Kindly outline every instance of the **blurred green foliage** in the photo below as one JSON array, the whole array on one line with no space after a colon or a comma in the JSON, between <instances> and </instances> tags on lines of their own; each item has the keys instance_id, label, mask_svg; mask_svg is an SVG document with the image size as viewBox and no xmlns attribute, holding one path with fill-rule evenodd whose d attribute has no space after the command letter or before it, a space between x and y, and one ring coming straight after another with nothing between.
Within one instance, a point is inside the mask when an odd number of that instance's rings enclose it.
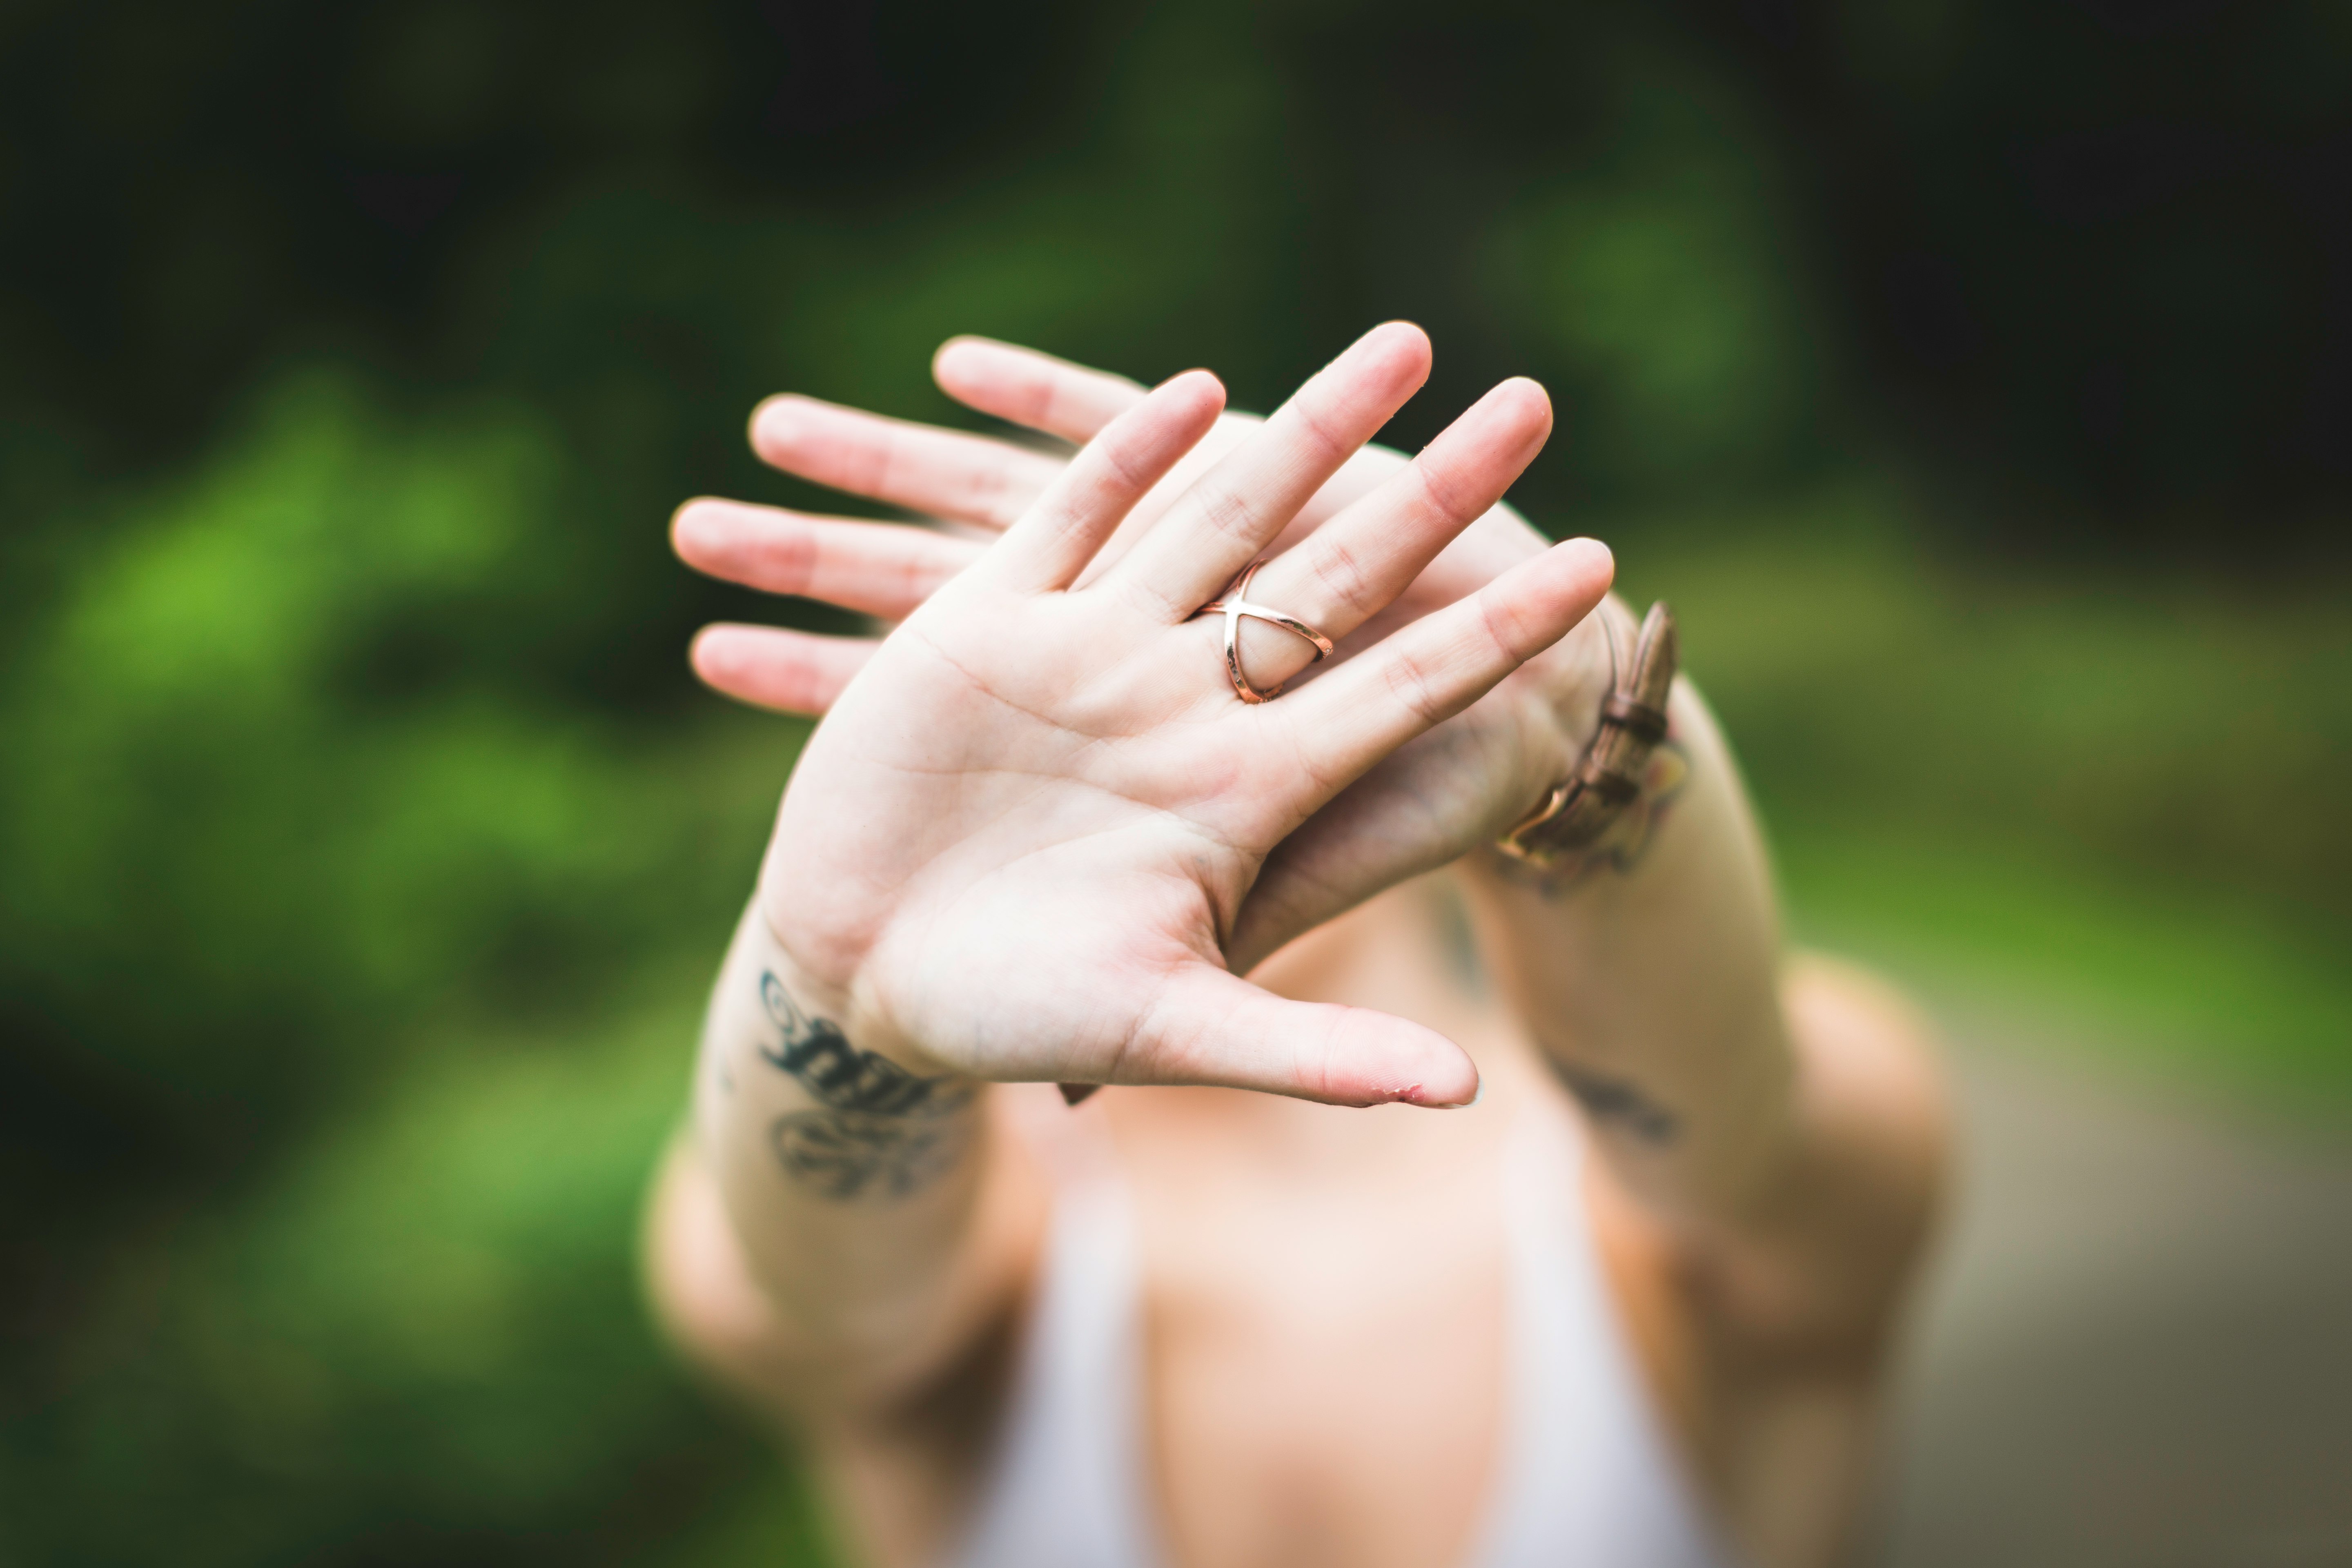
<instances>
[{"instance_id":1,"label":"blurred green foliage","mask_svg":"<svg viewBox=\"0 0 2352 1568\"><path fill-rule=\"evenodd\" d=\"M1918 550L1898 496L1862 485L1809 495L1799 512L1751 516L1747 538L1660 539L1624 570L1628 592L1668 594L1686 624L1685 655L1738 743L1775 842L1799 936L1877 958L1960 1012L2031 1012L2220 1089L2343 1109L2352 1102L2352 984L2342 965L2352 847L2333 783L2352 749L2352 603L2336 584L2277 584L2253 595L2197 577L2022 575L1961 569Z\"/></svg>"},{"instance_id":2,"label":"blurred green foliage","mask_svg":"<svg viewBox=\"0 0 2352 1568\"><path fill-rule=\"evenodd\" d=\"M686 1503L720 1501L747 1468L711 1431L646 1331L633 1284L631 1212L677 1093L677 1051L694 1017L675 1003L602 1023L593 1041L478 1041L396 1079L380 1108L325 1120L280 1180L223 1216L190 1226L118 1279L42 1414L25 1422L7 1479L21 1561L139 1561L165 1545L173 1562L230 1565L346 1557L412 1562L478 1552L490 1541L508 1562L606 1560L646 1546L644 1521ZM64 1513L59 1495L108 1504ZM351 1538L355 1520L375 1526L363 1543Z\"/></svg>"},{"instance_id":3,"label":"blurred green foliage","mask_svg":"<svg viewBox=\"0 0 2352 1568\"><path fill-rule=\"evenodd\" d=\"M690 580L667 561L662 519L698 490L816 501L753 468L740 437L751 404L784 385L923 418L949 416L923 366L949 332L986 331L1150 377L1205 362L1260 407L1382 314L1430 324L1440 371L1390 437L1410 447L1499 374L1536 373L1561 405L1561 433L1515 498L1545 526L1611 538L1633 594L1671 595L1776 830L1801 934L1873 952L1931 986L2081 1012L2137 1046L2250 1084L2352 1089L2343 951L2352 831L2332 792L2352 739L2342 558L2352 231L2331 124L2350 80L2330 7L1633 5L589 5L110 2L0 11L0 1243L18 1286L0 1315L0 1558L52 1563L811 1562L823 1532L763 1442L691 1393L647 1331L632 1268L636 1194L680 1103L696 1010L801 731L698 696L679 656L692 626L719 614L836 624Z\"/></svg>"}]
</instances>

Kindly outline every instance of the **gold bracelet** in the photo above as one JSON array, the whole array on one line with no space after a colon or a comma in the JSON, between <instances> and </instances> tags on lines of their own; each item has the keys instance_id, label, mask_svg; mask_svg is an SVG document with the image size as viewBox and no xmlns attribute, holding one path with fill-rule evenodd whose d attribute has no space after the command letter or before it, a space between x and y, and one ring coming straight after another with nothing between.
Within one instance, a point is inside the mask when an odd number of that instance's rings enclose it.
<instances>
[{"instance_id":1,"label":"gold bracelet","mask_svg":"<svg viewBox=\"0 0 2352 1568\"><path fill-rule=\"evenodd\" d=\"M1631 651L1622 648L1625 634L1619 618L1605 604L1601 613L1612 666L1612 689L1602 703L1599 728L1571 773L1496 844L1502 852L1539 868L1548 867L1562 854L1589 847L1599 841L1639 795L1651 753L1668 731L1666 701L1678 665L1678 639L1674 616L1664 602L1652 605Z\"/></svg>"}]
</instances>

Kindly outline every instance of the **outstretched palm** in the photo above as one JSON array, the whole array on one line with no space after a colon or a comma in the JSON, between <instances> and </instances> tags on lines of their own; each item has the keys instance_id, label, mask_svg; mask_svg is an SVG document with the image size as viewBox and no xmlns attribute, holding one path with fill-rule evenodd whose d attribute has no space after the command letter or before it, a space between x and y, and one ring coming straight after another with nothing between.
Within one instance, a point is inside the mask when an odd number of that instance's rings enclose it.
<instances>
[{"instance_id":1,"label":"outstretched palm","mask_svg":"<svg viewBox=\"0 0 2352 1568\"><path fill-rule=\"evenodd\" d=\"M768 402L753 420L753 442L770 463L821 483L933 515L961 533L856 521L706 499L681 507L675 531L680 555L703 571L772 593L804 595L896 622L965 568L1064 471L1067 457L792 396ZM1598 638L1570 637L1537 657L1468 709L1393 752L1277 846L1226 933L1226 958L1241 973L1287 940L1402 879L1446 863L1498 833L1563 773L1574 755L1556 715L1591 711L1607 675ZM988 340L957 339L942 349L934 367L942 388L974 408L1066 440L1083 443L1146 395L1135 383ZM696 643L695 666L714 687L751 703L822 715L880 644L874 638L822 637L767 626L711 626ZM1543 538L1498 500L1445 543L1417 578L1339 646L1332 668L1393 629L1462 598L1546 548ZM1265 549L1274 558L1254 592L1316 622L1339 594L1297 547L1326 523L1409 468L1403 454L1370 444L1353 451ZM1264 421L1228 412L1136 506L1080 580L1107 570L1193 481L1261 430ZM1243 634L1250 668L1298 656L1281 633L1250 626Z\"/></svg>"},{"instance_id":2,"label":"outstretched palm","mask_svg":"<svg viewBox=\"0 0 2352 1568\"><path fill-rule=\"evenodd\" d=\"M1412 328L1375 331L1138 527L1119 527L1217 421L1223 392L1204 372L1176 378L1110 421L988 550L911 612L837 693L788 786L761 889L762 912L808 983L837 994L859 1038L911 1064L997 1079L1227 1083L1342 1101L1459 1102L1475 1088L1475 1068L1443 1037L1381 1014L1282 1001L1233 975L1224 945L1266 855L1350 781L1557 641L1606 592L1607 552L1586 543L1541 554L1374 644L1324 677L1263 706L1244 706L1222 678L1218 627L1192 613L1261 552L1419 383L1427 346ZM1549 414L1538 390L1522 382L1498 387L1414 462L1340 510L1284 559L1336 592L1319 611L1332 637L1357 633L1397 599L1443 547L1489 507L1542 443ZM1252 679L1268 689L1307 661L1307 644L1274 631L1249 647Z\"/></svg>"}]
</instances>

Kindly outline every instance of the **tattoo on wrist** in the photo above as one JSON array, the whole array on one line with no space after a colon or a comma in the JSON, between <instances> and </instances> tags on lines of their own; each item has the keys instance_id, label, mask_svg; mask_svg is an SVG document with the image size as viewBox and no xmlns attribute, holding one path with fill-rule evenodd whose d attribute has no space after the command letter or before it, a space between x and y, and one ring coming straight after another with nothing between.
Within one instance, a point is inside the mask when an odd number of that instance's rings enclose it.
<instances>
[{"instance_id":1,"label":"tattoo on wrist","mask_svg":"<svg viewBox=\"0 0 2352 1568\"><path fill-rule=\"evenodd\" d=\"M1675 1142L1680 1131L1680 1119L1630 1082L1559 1060L1548 1055L1546 1058L1558 1078L1597 1125L1618 1128L1643 1142L1661 1147Z\"/></svg>"},{"instance_id":2,"label":"tattoo on wrist","mask_svg":"<svg viewBox=\"0 0 2352 1568\"><path fill-rule=\"evenodd\" d=\"M827 1110L812 1110L781 1115L770 1127L770 1142L786 1175L824 1198L845 1203L861 1199L894 1200L911 1196L948 1173L970 1143L972 1129L967 1121L935 1119L920 1120Z\"/></svg>"},{"instance_id":3,"label":"tattoo on wrist","mask_svg":"<svg viewBox=\"0 0 2352 1568\"><path fill-rule=\"evenodd\" d=\"M769 1141L788 1177L835 1201L904 1198L947 1173L971 1140L970 1121L951 1115L972 1101L978 1086L951 1077L923 1077L849 1042L837 1024L803 1010L772 972L762 972L759 986L763 1009L780 1032L777 1042L759 1047L761 1057L798 1081L821 1108L787 1113L772 1123Z\"/></svg>"}]
</instances>

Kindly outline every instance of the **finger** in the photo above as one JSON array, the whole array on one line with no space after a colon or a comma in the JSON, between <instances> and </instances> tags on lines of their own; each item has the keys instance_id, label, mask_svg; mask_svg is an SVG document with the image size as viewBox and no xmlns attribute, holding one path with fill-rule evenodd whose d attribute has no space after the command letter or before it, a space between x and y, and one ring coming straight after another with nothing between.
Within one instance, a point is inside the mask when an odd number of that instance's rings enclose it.
<instances>
[{"instance_id":1,"label":"finger","mask_svg":"<svg viewBox=\"0 0 2352 1568\"><path fill-rule=\"evenodd\" d=\"M1459 712L1527 660L1558 641L1601 602L1613 576L1613 561L1606 547L1590 539L1570 540L1505 573L1474 595L1418 620L1311 684L1256 711L1286 726L1299 764L1335 792L1407 742Z\"/></svg>"},{"instance_id":2,"label":"finger","mask_svg":"<svg viewBox=\"0 0 2352 1568\"><path fill-rule=\"evenodd\" d=\"M1232 971L1244 975L1288 942L1391 887L1446 865L1508 831L1526 809L1524 802L1494 782L1528 775L1542 765L1517 739L1525 728L1515 724L1479 724L1467 718L1417 737L1374 765L1275 846L1236 914L1224 950ZM1529 784L1526 798L1534 799L1544 784ZM1400 805L1409 807L1409 820L1400 824ZM1491 809L1495 802L1510 802L1504 811Z\"/></svg>"},{"instance_id":3,"label":"finger","mask_svg":"<svg viewBox=\"0 0 2352 1568\"><path fill-rule=\"evenodd\" d=\"M1063 459L980 437L892 419L795 395L768 398L752 415L750 437L755 452L770 465L816 483L913 510L997 530L1010 526L1062 470Z\"/></svg>"},{"instance_id":4,"label":"finger","mask_svg":"<svg viewBox=\"0 0 2352 1568\"><path fill-rule=\"evenodd\" d=\"M1278 997L1213 964L1196 963L1165 982L1111 1077L1116 1082L1206 1085L1249 1089L1333 1104L1365 1106L1400 1101L1433 1107L1466 1105L1477 1094L1478 1069L1460 1047L1435 1031L1371 1009L1298 1002Z\"/></svg>"},{"instance_id":5,"label":"finger","mask_svg":"<svg viewBox=\"0 0 2352 1568\"><path fill-rule=\"evenodd\" d=\"M1223 387L1211 373L1194 370L1171 379L1107 426L1075 457L1060 478L983 557L981 568L1016 591L1040 592L1067 588L1133 506L1214 426L1223 405Z\"/></svg>"},{"instance_id":6,"label":"finger","mask_svg":"<svg viewBox=\"0 0 2352 1568\"><path fill-rule=\"evenodd\" d=\"M950 396L978 411L1081 445L1146 395L1146 388L1126 378L1071 363L1036 351L967 334L951 339L934 355L934 381Z\"/></svg>"},{"instance_id":7,"label":"finger","mask_svg":"<svg viewBox=\"0 0 2352 1568\"><path fill-rule=\"evenodd\" d=\"M891 620L903 619L982 552L983 545L905 525L814 517L783 510L699 498L682 506L672 520L672 540L679 559L706 574L770 593L807 597Z\"/></svg>"},{"instance_id":8,"label":"finger","mask_svg":"<svg viewBox=\"0 0 2352 1568\"><path fill-rule=\"evenodd\" d=\"M798 715L822 716L880 645L876 639L824 637L788 629L719 623L704 628L691 644L690 663L698 677L715 690L754 706Z\"/></svg>"},{"instance_id":9,"label":"finger","mask_svg":"<svg viewBox=\"0 0 2352 1568\"><path fill-rule=\"evenodd\" d=\"M1540 450L1551 428L1551 408L1543 389L1532 381L1514 377L1493 389L1444 431L1411 463L1266 565L1251 584L1249 599L1297 617L1336 640L1349 636L1395 601L1451 542L1492 508ZM1242 666L1258 689L1271 689L1314 661L1315 650L1304 638L1246 616L1238 625ZM1203 623L1202 636L1222 637L1222 627Z\"/></svg>"},{"instance_id":10,"label":"finger","mask_svg":"<svg viewBox=\"0 0 2352 1568\"><path fill-rule=\"evenodd\" d=\"M1262 427L1185 492L1104 580L1147 596L1173 622L1188 617L1254 560L1318 489L1407 401L1426 377L1430 361L1429 341L1417 326L1400 322L1375 328L1301 387Z\"/></svg>"}]
</instances>

